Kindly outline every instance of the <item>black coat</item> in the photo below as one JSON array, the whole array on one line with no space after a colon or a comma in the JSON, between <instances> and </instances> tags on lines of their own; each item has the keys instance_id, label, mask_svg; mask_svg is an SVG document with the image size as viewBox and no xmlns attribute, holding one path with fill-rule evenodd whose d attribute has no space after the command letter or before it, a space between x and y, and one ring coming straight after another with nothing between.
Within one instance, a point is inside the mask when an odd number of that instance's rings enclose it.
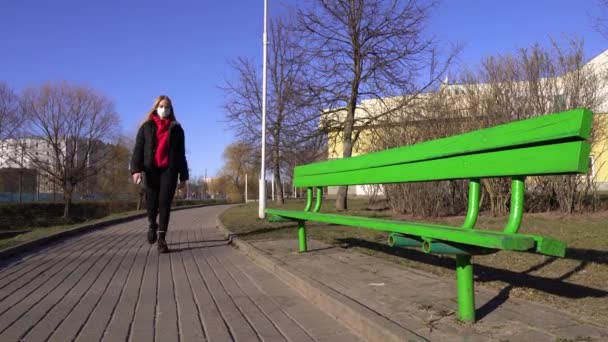
<instances>
[{"instance_id":1,"label":"black coat","mask_svg":"<svg viewBox=\"0 0 608 342\"><path fill-rule=\"evenodd\" d=\"M131 174L150 170L154 168L154 158L157 146L156 135L157 127L155 121L148 120L141 125L138 131L132 156L130 168ZM185 143L184 132L181 126L178 122L174 121L170 124L168 140L169 140L169 168L179 173L179 181L185 181L189 179L188 168L185 152Z\"/></svg>"}]
</instances>

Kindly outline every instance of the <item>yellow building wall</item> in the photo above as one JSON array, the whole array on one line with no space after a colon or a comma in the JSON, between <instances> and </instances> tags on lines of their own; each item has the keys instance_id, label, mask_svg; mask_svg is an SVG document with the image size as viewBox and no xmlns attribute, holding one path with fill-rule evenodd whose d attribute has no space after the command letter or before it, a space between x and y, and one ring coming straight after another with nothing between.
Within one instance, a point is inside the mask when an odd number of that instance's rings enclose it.
<instances>
[{"instance_id":1,"label":"yellow building wall","mask_svg":"<svg viewBox=\"0 0 608 342\"><path fill-rule=\"evenodd\" d=\"M594 117L594 127L600 131L603 131L593 146L591 153L593 160L593 169L596 181L599 185L601 189L608 190L608 114L596 114Z\"/></svg>"},{"instance_id":2,"label":"yellow building wall","mask_svg":"<svg viewBox=\"0 0 608 342\"><path fill-rule=\"evenodd\" d=\"M331 132L328 136L328 159L335 159L343 157L343 134L340 132ZM370 146L372 143L372 134L368 131L363 131L360 135L353 147L352 155L350 156L355 156L367 153L374 150Z\"/></svg>"}]
</instances>

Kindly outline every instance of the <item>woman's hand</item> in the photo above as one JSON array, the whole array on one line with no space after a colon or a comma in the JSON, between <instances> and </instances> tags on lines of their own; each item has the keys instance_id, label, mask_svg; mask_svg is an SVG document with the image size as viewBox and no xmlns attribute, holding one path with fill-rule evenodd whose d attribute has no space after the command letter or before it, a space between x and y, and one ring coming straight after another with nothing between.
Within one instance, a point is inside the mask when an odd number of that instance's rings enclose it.
<instances>
[{"instance_id":1,"label":"woman's hand","mask_svg":"<svg viewBox=\"0 0 608 342\"><path fill-rule=\"evenodd\" d=\"M142 180L142 176L141 172L136 173L132 174L132 177L134 184L140 184Z\"/></svg>"}]
</instances>

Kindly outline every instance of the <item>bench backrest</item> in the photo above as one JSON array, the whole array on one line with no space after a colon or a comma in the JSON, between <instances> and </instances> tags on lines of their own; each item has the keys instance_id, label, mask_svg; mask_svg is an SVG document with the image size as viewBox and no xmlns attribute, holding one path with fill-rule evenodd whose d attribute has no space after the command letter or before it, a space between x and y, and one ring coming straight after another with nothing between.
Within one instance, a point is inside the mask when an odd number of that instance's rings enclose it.
<instances>
[{"instance_id":1,"label":"bench backrest","mask_svg":"<svg viewBox=\"0 0 608 342\"><path fill-rule=\"evenodd\" d=\"M296 167L294 171L294 185L303 187L318 186L377 184L471 178L579 173L587 173L590 146L586 141L590 135L592 123L592 112L584 108L513 122L449 137L349 158L325 161Z\"/></svg>"}]
</instances>

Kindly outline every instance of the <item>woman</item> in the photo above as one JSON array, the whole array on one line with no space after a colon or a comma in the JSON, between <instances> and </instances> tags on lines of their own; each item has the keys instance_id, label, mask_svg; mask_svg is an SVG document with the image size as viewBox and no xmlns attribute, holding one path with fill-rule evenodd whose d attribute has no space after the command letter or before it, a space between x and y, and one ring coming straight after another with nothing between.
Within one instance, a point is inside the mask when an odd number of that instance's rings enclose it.
<instances>
[{"instance_id":1,"label":"woman","mask_svg":"<svg viewBox=\"0 0 608 342\"><path fill-rule=\"evenodd\" d=\"M182 188L188 179L188 168L185 153L185 143L184 132L181 126L175 119L174 109L169 96L161 95L155 101L151 110L148 114L145 121L138 130L131 162L131 172L134 183L139 184L142 180L142 172L145 173L146 204L149 224L147 239L150 244L158 243L157 247L160 253L168 253L169 249L165 240L170 216L171 203L177 187ZM159 216L158 225L156 221L157 215ZM180 181L177 185L178 176Z\"/></svg>"}]
</instances>

